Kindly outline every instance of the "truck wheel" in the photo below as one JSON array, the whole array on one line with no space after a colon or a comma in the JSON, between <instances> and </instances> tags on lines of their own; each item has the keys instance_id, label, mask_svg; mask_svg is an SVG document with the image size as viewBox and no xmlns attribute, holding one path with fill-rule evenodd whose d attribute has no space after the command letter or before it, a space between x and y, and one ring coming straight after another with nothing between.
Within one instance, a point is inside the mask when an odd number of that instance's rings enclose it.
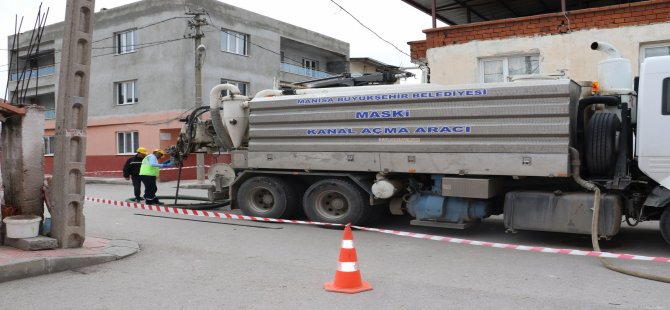
<instances>
[{"instance_id":1,"label":"truck wheel","mask_svg":"<svg viewBox=\"0 0 670 310\"><path fill-rule=\"evenodd\" d=\"M670 206L666 206L664 211L661 217L659 227L660 225L660 229L662 236L666 242L670 245Z\"/></svg>"},{"instance_id":2,"label":"truck wheel","mask_svg":"<svg viewBox=\"0 0 670 310\"><path fill-rule=\"evenodd\" d=\"M303 200L304 211L308 218L313 221L333 223L358 225L365 221L369 214L364 193L354 184L350 182L337 179L325 179L315 183L306 190Z\"/></svg>"},{"instance_id":3,"label":"truck wheel","mask_svg":"<svg viewBox=\"0 0 670 310\"><path fill-rule=\"evenodd\" d=\"M585 147L586 153L586 165L588 170L592 176L608 177L613 175L617 157L616 143L617 133L620 129L620 122L617 115L610 113L595 113L589 122L586 133L586 143Z\"/></svg>"},{"instance_id":4,"label":"truck wheel","mask_svg":"<svg viewBox=\"0 0 670 310\"><path fill-rule=\"evenodd\" d=\"M238 204L243 214L251 216L274 218L285 218L292 217L298 208L298 197L295 193L295 189L282 179L274 177L257 176L249 179L242 184L239 189L237 195Z\"/></svg>"}]
</instances>

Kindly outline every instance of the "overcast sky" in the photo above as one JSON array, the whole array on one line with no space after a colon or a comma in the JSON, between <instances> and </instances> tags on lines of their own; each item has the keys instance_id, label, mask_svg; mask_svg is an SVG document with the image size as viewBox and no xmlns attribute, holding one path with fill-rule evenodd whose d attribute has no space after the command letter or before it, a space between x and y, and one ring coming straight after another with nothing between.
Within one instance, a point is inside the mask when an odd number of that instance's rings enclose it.
<instances>
[{"instance_id":1,"label":"overcast sky","mask_svg":"<svg viewBox=\"0 0 670 310\"><path fill-rule=\"evenodd\" d=\"M350 57L370 57L391 65L404 66L412 66L410 58L383 41L359 24L330 0L224 0L223 2L327 35L350 43ZM431 27L431 17L398 0L334 0L382 37L409 55L408 41L425 39L422 30ZM7 76L7 36L13 34L15 15L24 16L23 31L29 30L34 24L39 5L43 2L43 12L48 6L50 10L47 25L64 20L66 0L0 0L0 90L0 97L4 96ZM96 0L96 12L103 8L111 8L133 2L136 0ZM184 1L182 0L164 0L168 1Z\"/></svg>"}]
</instances>

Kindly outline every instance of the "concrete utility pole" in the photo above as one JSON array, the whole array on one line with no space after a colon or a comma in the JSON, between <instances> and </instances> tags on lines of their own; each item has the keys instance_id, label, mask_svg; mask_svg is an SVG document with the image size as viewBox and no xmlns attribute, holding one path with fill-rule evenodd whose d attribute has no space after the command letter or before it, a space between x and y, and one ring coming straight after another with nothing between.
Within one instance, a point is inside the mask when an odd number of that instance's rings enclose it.
<instances>
[{"instance_id":1,"label":"concrete utility pole","mask_svg":"<svg viewBox=\"0 0 670 310\"><path fill-rule=\"evenodd\" d=\"M202 106L202 65L204 61L205 46L201 44L201 39L206 35L201 30L202 26L208 25L207 20L200 16L206 14L206 10L202 9L192 11L190 8L186 15L191 15L194 17L187 22L190 28L195 29L195 33L192 37L194 38L195 46L194 52L195 56L195 106L198 107ZM196 153L196 168L197 180L200 182L204 182L205 173L204 153Z\"/></svg>"},{"instance_id":2,"label":"concrete utility pole","mask_svg":"<svg viewBox=\"0 0 670 310\"><path fill-rule=\"evenodd\" d=\"M91 44L94 18L93 17L95 0L67 0L66 12L64 26L61 62L59 76L56 120L53 174L50 196L53 203L52 226L52 237L58 240L60 248L74 248L81 247L85 239L85 224L83 212L83 204L85 193L85 184L84 180L86 153L87 121L91 56Z\"/></svg>"}]
</instances>

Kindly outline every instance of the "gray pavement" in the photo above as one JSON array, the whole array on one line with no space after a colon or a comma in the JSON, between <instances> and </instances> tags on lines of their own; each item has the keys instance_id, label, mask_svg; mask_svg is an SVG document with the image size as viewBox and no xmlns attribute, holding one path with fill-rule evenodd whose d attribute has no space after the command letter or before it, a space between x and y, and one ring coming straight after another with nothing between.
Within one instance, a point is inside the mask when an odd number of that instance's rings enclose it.
<instances>
[{"instance_id":1,"label":"gray pavement","mask_svg":"<svg viewBox=\"0 0 670 310\"><path fill-rule=\"evenodd\" d=\"M140 245L131 240L112 240L103 238L87 237L82 248L70 249L57 249L34 251L25 251L8 246L0 246L0 283L13 280L70 270L122 259L138 252ZM117 184L124 185L131 183L125 179L103 178L87 178L85 182L93 184ZM4 193L0 189L0 198Z\"/></svg>"},{"instance_id":2,"label":"gray pavement","mask_svg":"<svg viewBox=\"0 0 670 310\"><path fill-rule=\"evenodd\" d=\"M340 246L341 231L312 226L219 220L168 218L163 214L86 202L87 235L118 239L135 240L141 244L142 251L123 260L42 276L2 283L0 289L3 295L2 308L13 309L280 309L490 309L670 309L666 296L670 285L626 276L605 269L593 258L527 252L443 243L361 231L354 231L358 260L363 277L375 290L354 295L330 293L323 290L323 283L333 280ZM378 225L387 228L495 242L519 243L529 245L588 249L588 237L560 234L525 232L506 234L499 218L488 221L471 230L458 231L408 226L405 218L390 218ZM670 256L670 247L664 245L655 225L632 229L624 229L615 241L607 244L609 250L645 255ZM132 187L125 185L89 184L86 188L86 196L123 200L132 195ZM619 260L614 263L648 272L670 275L670 264ZM160 183L158 195L172 195L174 183ZM184 189L184 195L205 196L204 190Z\"/></svg>"}]
</instances>

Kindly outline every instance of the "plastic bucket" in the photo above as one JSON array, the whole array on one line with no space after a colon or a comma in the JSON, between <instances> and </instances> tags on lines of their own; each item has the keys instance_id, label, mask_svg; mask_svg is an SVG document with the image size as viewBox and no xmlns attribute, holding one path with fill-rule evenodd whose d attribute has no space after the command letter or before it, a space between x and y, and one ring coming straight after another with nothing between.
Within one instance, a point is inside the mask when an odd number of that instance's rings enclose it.
<instances>
[{"instance_id":1,"label":"plastic bucket","mask_svg":"<svg viewBox=\"0 0 670 310\"><path fill-rule=\"evenodd\" d=\"M3 221L6 225L7 238L30 238L38 236L39 226L41 219L39 216L29 215L18 215L16 216L11 216L4 219Z\"/></svg>"}]
</instances>

